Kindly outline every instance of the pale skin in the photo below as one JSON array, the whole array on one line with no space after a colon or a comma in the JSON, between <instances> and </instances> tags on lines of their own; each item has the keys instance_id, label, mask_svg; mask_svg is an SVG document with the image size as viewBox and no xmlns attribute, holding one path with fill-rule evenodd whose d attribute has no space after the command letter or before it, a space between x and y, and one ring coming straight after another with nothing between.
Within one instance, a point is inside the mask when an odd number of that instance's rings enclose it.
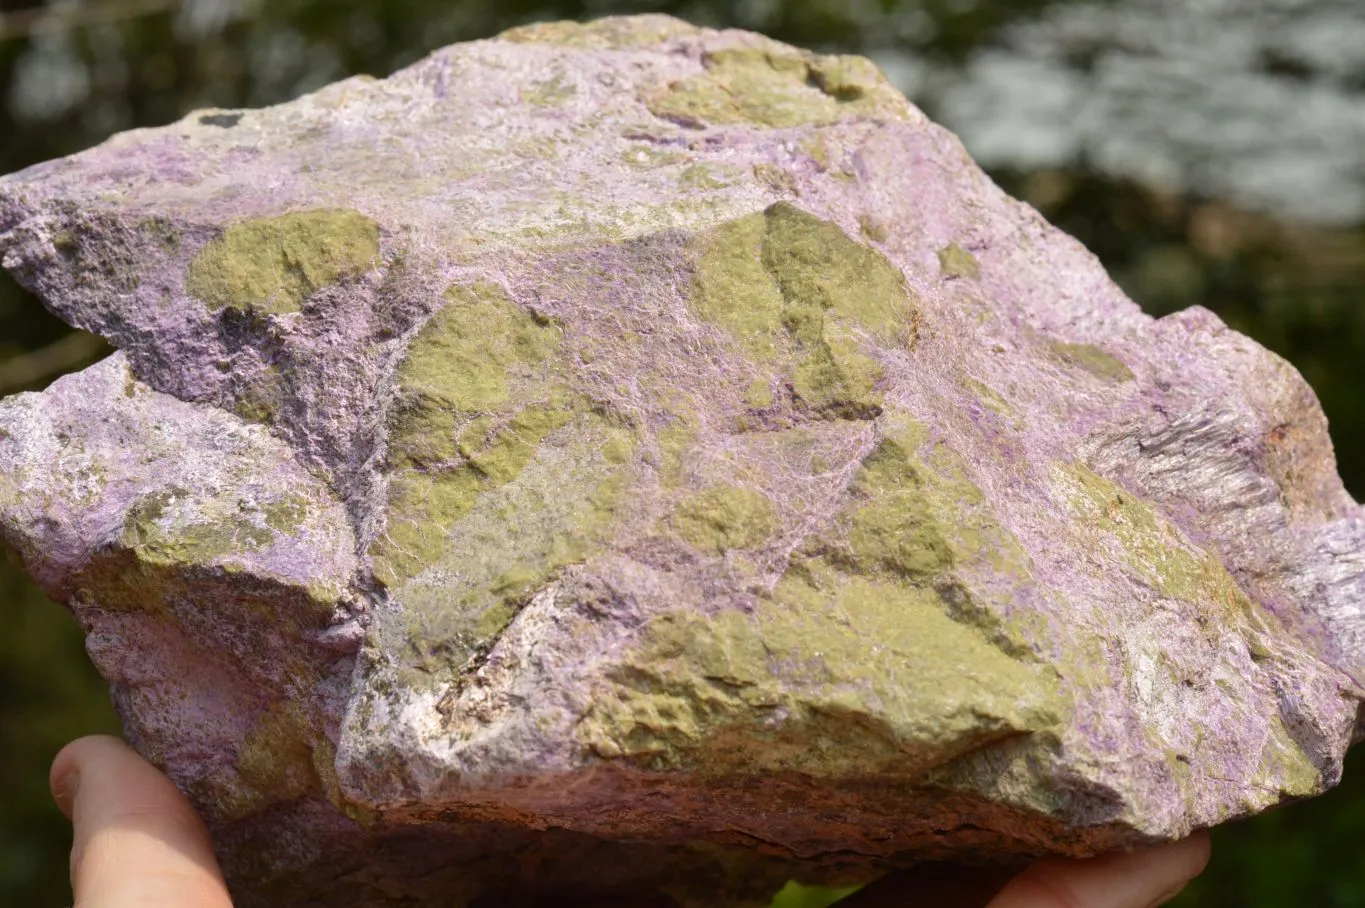
<instances>
[{"instance_id":1,"label":"pale skin","mask_svg":"<svg viewBox=\"0 0 1365 908\"><path fill-rule=\"evenodd\" d=\"M76 908L230 908L231 903L204 824L175 785L118 738L92 735L70 743L55 757L49 779L56 802L74 824L71 876ZM1210 855L1206 834L1171 845L1082 861L1042 860L1011 878L986 871L942 866L924 867L885 878L840 903L843 908L1154 908L1172 898L1203 869Z\"/></svg>"}]
</instances>

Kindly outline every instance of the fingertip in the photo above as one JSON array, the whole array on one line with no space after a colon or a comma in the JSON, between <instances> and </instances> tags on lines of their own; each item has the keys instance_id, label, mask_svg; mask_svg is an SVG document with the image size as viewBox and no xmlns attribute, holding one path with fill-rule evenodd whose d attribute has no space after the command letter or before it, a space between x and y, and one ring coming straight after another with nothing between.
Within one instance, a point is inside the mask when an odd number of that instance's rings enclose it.
<instances>
[{"instance_id":1,"label":"fingertip","mask_svg":"<svg viewBox=\"0 0 1365 908\"><path fill-rule=\"evenodd\" d=\"M54 757L49 772L49 787L54 800L68 819L72 818L75 797L79 786L82 765L89 762L100 750L115 746L126 746L119 739L106 735L90 735L68 742Z\"/></svg>"},{"instance_id":2,"label":"fingertip","mask_svg":"<svg viewBox=\"0 0 1365 908\"><path fill-rule=\"evenodd\" d=\"M1212 845L1208 830L1200 830L1184 840L1165 846L1175 882L1161 897L1153 902L1149 908L1155 908L1168 902L1185 889L1189 883L1204 872L1212 858Z\"/></svg>"},{"instance_id":3,"label":"fingertip","mask_svg":"<svg viewBox=\"0 0 1365 908\"><path fill-rule=\"evenodd\" d=\"M56 802L74 823L71 871L76 903L93 908L149 908L176 905L226 906L230 904L205 826L178 787L118 738L101 735L82 738L68 744L54 758L49 779Z\"/></svg>"},{"instance_id":4,"label":"fingertip","mask_svg":"<svg viewBox=\"0 0 1365 908\"><path fill-rule=\"evenodd\" d=\"M1150 908L1163 904L1178 893L1206 867L1211 853L1207 832L1201 832L1178 842L1083 860L1046 859L1036 863L1010 882L987 908Z\"/></svg>"},{"instance_id":5,"label":"fingertip","mask_svg":"<svg viewBox=\"0 0 1365 908\"><path fill-rule=\"evenodd\" d=\"M1190 876L1190 880L1198 876L1207 868L1212 856L1212 845L1211 838L1207 830L1199 830L1181 843L1176 844L1186 846L1190 867L1194 869Z\"/></svg>"}]
</instances>

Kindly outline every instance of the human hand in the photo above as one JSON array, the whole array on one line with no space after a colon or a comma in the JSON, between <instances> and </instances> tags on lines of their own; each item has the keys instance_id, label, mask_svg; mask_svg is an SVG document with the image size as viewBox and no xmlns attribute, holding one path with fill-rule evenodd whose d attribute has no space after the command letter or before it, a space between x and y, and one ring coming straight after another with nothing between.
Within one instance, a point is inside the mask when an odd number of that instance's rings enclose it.
<instances>
[{"instance_id":1,"label":"human hand","mask_svg":"<svg viewBox=\"0 0 1365 908\"><path fill-rule=\"evenodd\" d=\"M55 800L75 826L70 878L79 908L230 908L231 904L204 825L180 791L167 778L116 737L91 736L70 743L55 757L49 778ZM1204 868L1209 858L1208 837L1202 833L1181 843L1081 861L1051 859L1040 861L1012 878L994 871L929 864L885 877L838 904L842 908L1154 908L1173 897Z\"/></svg>"},{"instance_id":2,"label":"human hand","mask_svg":"<svg viewBox=\"0 0 1365 908\"><path fill-rule=\"evenodd\" d=\"M75 826L70 871L76 906L83 908L230 908L231 903L203 823L176 785L119 739L107 736L89 736L68 744L55 758L48 778L55 801Z\"/></svg>"},{"instance_id":3,"label":"human hand","mask_svg":"<svg viewBox=\"0 0 1365 908\"><path fill-rule=\"evenodd\" d=\"M837 908L1156 908L1172 899L1205 868L1211 854L1207 833L1201 832L1183 842L1121 854L1117 853L1086 860L1045 859L1036 862L1017 875L995 870L936 864L888 875L838 903Z\"/></svg>"}]
</instances>

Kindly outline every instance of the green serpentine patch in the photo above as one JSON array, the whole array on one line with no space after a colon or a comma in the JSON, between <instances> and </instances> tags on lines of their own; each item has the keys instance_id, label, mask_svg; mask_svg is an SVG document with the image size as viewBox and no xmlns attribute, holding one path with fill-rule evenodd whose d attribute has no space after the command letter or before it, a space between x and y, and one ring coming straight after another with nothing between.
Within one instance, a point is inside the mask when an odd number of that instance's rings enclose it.
<instances>
[{"instance_id":1,"label":"green serpentine patch","mask_svg":"<svg viewBox=\"0 0 1365 908\"><path fill-rule=\"evenodd\" d=\"M545 44L587 49L629 49L653 46L671 38L697 34L700 29L679 20L663 16L633 16L629 17L609 17L585 23L566 21L535 23L516 27L505 31L498 36L500 40L525 44Z\"/></svg>"},{"instance_id":2,"label":"green serpentine patch","mask_svg":"<svg viewBox=\"0 0 1365 908\"><path fill-rule=\"evenodd\" d=\"M249 382L245 384L237 394L233 409L238 415L250 421L270 425L278 419L280 411L288 395L288 390L284 371L274 364L265 368Z\"/></svg>"},{"instance_id":3,"label":"green serpentine patch","mask_svg":"<svg viewBox=\"0 0 1365 908\"><path fill-rule=\"evenodd\" d=\"M318 770L315 766L313 733L306 718L287 702L279 701L262 713L240 744L234 763L239 780L214 807L221 818L236 819L256 813L274 804L290 802L302 797L320 786Z\"/></svg>"},{"instance_id":4,"label":"green serpentine patch","mask_svg":"<svg viewBox=\"0 0 1365 908\"><path fill-rule=\"evenodd\" d=\"M1120 382L1133 381L1135 376L1129 367L1116 357L1099 347L1088 344L1077 344L1052 341L1047 344L1047 351L1054 360L1071 367L1078 368L1095 376L1109 381Z\"/></svg>"},{"instance_id":5,"label":"green serpentine patch","mask_svg":"<svg viewBox=\"0 0 1365 908\"><path fill-rule=\"evenodd\" d=\"M575 402L554 377L551 361L561 338L558 327L537 320L512 302L498 286L479 284L453 286L447 293L446 306L418 333L398 374L403 397L390 425L389 455L397 469L392 478L386 533L371 548L377 578L389 585L400 583L438 560L444 552L449 528L469 513L479 495L516 477L543 438L572 419ZM537 401L520 407L513 403L514 386L523 400Z\"/></svg>"},{"instance_id":6,"label":"green serpentine patch","mask_svg":"<svg viewBox=\"0 0 1365 908\"><path fill-rule=\"evenodd\" d=\"M72 580L76 597L112 611L145 612L173 621L174 604L198 599L213 602L220 609L252 611L288 637L305 628L324 627L344 589L335 583L318 581L299 588L284 584L256 590L251 596L216 595L205 590L231 587L246 569L243 557L264 552L292 535L320 532L323 503L302 495L289 495L273 500L253 502L198 496L183 488L170 487L145 495L128 510L117 542L98 551Z\"/></svg>"},{"instance_id":7,"label":"green serpentine patch","mask_svg":"<svg viewBox=\"0 0 1365 908\"><path fill-rule=\"evenodd\" d=\"M408 579L402 586L404 659L407 681L417 686L457 676L468 661L496 638L529 600L561 568L587 559L609 540L617 512L625 498L629 476L625 463L632 450L630 433L586 412L537 447L528 463L508 482L480 487L466 514L446 529L437 570Z\"/></svg>"},{"instance_id":8,"label":"green serpentine patch","mask_svg":"<svg viewBox=\"0 0 1365 908\"><path fill-rule=\"evenodd\" d=\"M229 226L221 236L204 247L190 265L186 285L189 292L215 310L229 309L271 315L283 315L298 311L311 294L377 266L380 256L378 224L364 215L347 209L322 209L243 221Z\"/></svg>"},{"instance_id":9,"label":"green serpentine patch","mask_svg":"<svg viewBox=\"0 0 1365 908\"><path fill-rule=\"evenodd\" d=\"M788 49L735 48L713 51L704 57L705 74L676 81L645 99L650 111L660 117L692 125L753 124L776 128L830 124L847 117L877 117L883 119L907 119L909 107L872 62L858 56L821 56L793 53Z\"/></svg>"},{"instance_id":10,"label":"green serpentine patch","mask_svg":"<svg viewBox=\"0 0 1365 908\"><path fill-rule=\"evenodd\" d=\"M938 252L941 274L946 277L957 277L975 279L980 277L980 266L975 256L970 252L957 244L953 243Z\"/></svg>"},{"instance_id":11,"label":"green serpentine patch","mask_svg":"<svg viewBox=\"0 0 1365 908\"><path fill-rule=\"evenodd\" d=\"M132 507L126 516L122 541L143 562L167 565L208 564L217 558L238 552L259 550L274 541L275 533L267 521L242 514L200 514L196 511L185 515L174 514L173 509L178 502L188 501L192 496L187 490L172 488L148 495Z\"/></svg>"},{"instance_id":12,"label":"green serpentine patch","mask_svg":"<svg viewBox=\"0 0 1365 908\"><path fill-rule=\"evenodd\" d=\"M783 201L757 214L723 224L709 235L700 252L691 303L700 316L729 332L758 364L778 366L803 405L818 415L841 418L866 418L880 412L882 400L876 386L883 376L881 366L864 348L867 339L898 347L911 343L914 305L900 270L881 253L848 237L838 226Z\"/></svg>"},{"instance_id":13,"label":"green serpentine patch","mask_svg":"<svg viewBox=\"0 0 1365 908\"><path fill-rule=\"evenodd\" d=\"M1275 620L1248 597L1218 557L1194 547L1153 505L1081 464L1060 464L1053 469L1056 487L1077 518L1079 529L1093 538L1093 544L1116 551L1132 578L1166 598L1199 604L1221 627L1235 629L1254 658L1266 660L1278 658L1269 647L1283 633L1274 631ZM1280 792L1289 797L1305 797L1322 791L1322 774L1289 733L1280 718L1273 719L1256 772L1255 786L1268 792ZM1171 758L1175 777L1186 799L1192 798L1192 780L1183 771L1184 765Z\"/></svg>"},{"instance_id":14,"label":"green serpentine patch","mask_svg":"<svg viewBox=\"0 0 1365 908\"><path fill-rule=\"evenodd\" d=\"M1067 464L1057 467L1058 487L1082 526L1096 536L1098 544L1115 548L1135 578L1168 598L1194 602L1232 603L1238 620L1252 605L1218 558L1189 546L1170 522L1160 516L1152 505L1082 465Z\"/></svg>"},{"instance_id":15,"label":"green serpentine patch","mask_svg":"<svg viewBox=\"0 0 1365 908\"><path fill-rule=\"evenodd\" d=\"M399 370L400 399L390 423L389 457L393 465L384 533L370 547L375 577L394 590L403 603L406 669L413 684L455 672L499 634L534 593L561 567L585 559L606 540L629 477L628 464L637 439L572 391L560 369L561 328L522 309L496 285L481 283L450 287L444 308L419 332ZM424 578L424 571L440 566L436 577Z\"/></svg>"},{"instance_id":16,"label":"green serpentine patch","mask_svg":"<svg viewBox=\"0 0 1365 908\"><path fill-rule=\"evenodd\" d=\"M632 655L596 696L578 731L583 746L604 757L626 758L653 769L686 768L725 774L794 771L849 775L920 771L994 740L1053 726L1063 710L1054 671L1020 656L1019 633L984 610L973 611L956 575L964 567L1027 581L1029 568L1012 536L998 524L954 457L928 442L924 427L907 419L886 420L883 441L865 461L837 527L796 554L784 576L752 612L728 609L715 616L679 611L662 614L645 628Z\"/></svg>"},{"instance_id":17,"label":"green serpentine patch","mask_svg":"<svg viewBox=\"0 0 1365 908\"><path fill-rule=\"evenodd\" d=\"M673 524L679 535L700 550L713 552L756 547L780 531L779 520L771 502L762 494L749 489L730 485L718 485L689 498L680 505L673 517Z\"/></svg>"},{"instance_id":18,"label":"green serpentine patch","mask_svg":"<svg viewBox=\"0 0 1365 908\"><path fill-rule=\"evenodd\" d=\"M372 811L345 799L335 772L336 749L326 737L318 733L302 707L291 701L281 700L273 703L259 715L239 745L233 764L234 773L220 772L210 775L211 784L200 784L201 794L207 803L207 811L217 822L239 820L261 812L275 805L292 802L318 791L339 810L357 822L368 823L375 818Z\"/></svg>"}]
</instances>

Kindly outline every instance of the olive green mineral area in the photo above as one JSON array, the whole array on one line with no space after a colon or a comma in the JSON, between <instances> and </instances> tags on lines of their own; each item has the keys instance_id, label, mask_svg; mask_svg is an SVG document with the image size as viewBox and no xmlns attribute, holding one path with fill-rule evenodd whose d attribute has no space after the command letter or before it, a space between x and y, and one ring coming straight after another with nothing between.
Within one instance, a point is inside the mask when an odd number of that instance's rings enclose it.
<instances>
[{"instance_id":1,"label":"olive green mineral area","mask_svg":"<svg viewBox=\"0 0 1365 908\"><path fill-rule=\"evenodd\" d=\"M565 21L536 23L512 28L502 33L500 39L514 43L555 45L586 49L605 49L616 50L653 46L671 38L700 34L700 29L680 20L665 16L636 16L632 17L612 17L590 22Z\"/></svg>"},{"instance_id":2,"label":"olive green mineral area","mask_svg":"<svg viewBox=\"0 0 1365 908\"><path fill-rule=\"evenodd\" d=\"M780 529L778 518L770 501L760 493L740 487L726 485L714 487L687 499L680 505L673 518L674 525L681 536L698 549L717 552L754 547L766 541Z\"/></svg>"},{"instance_id":3,"label":"olive green mineral area","mask_svg":"<svg viewBox=\"0 0 1365 908\"><path fill-rule=\"evenodd\" d=\"M612 678L618 683L604 688L577 729L581 740L601 757L624 758L652 770L683 769L721 776L734 773L795 772L844 777L913 773L999 739L1050 727L1060 716L1055 675L1001 653L979 629L951 619L935 590L841 573L816 560L793 569L752 614L728 611L714 618L691 612L670 612L655 618Z\"/></svg>"},{"instance_id":4,"label":"olive green mineral area","mask_svg":"<svg viewBox=\"0 0 1365 908\"><path fill-rule=\"evenodd\" d=\"M704 237L691 299L699 315L729 332L760 365L779 364L800 401L814 413L833 418L860 418L875 415L883 402L877 386L884 373L870 346L908 347L914 340L919 311L900 270L881 253L850 238L838 225L815 216L790 203L780 202L760 214L724 223Z\"/></svg>"},{"instance_id":5,"label":"olive green mineral area","mask_svg":"<svg viewBox=\"0 0 1365 908\"><path fill-rule=\"evenodd\" d=\"M590 413L581 413L564 423L561 431L528 450L517 473L501 482L469 474L459 516L441 524L442 517L431 517L431 563L427 569L397 583L396 592L404 611L397 632L405 665L414 669L403 677L416 688L461 677L469 660L486 650L531 598L562 568L585 561L611 540L613 523L624 502L628 476L623 459L631 452L630 435Z\"/></svg>"},{"instance_id":6,"label":"olive green mineral area","mask_svg":"<svg viewBox=\"0 0 1365 908\"><path fill-rule=\"evenodd\" d=\"M686 768L701 773L797 772L849 776L917 772L999 739L1056 726L1065 711L1055 670L1026 655L1019 628L1007 628L989 612L963 607L968 594L954 579L956 569L977 567L1020 583L1030 578L1018 544L998 523L952 453L937 449L924 426L900 415L886 421L885 437L853 478L854 496L827 537L814 540L792 558L783 576L752 611L727 610L718 615L668 610L651 621L630 654L600 691L578 733L585 744L604 757L627 758L653 770ZM750 490L721 485L686 501L674 519L681 533L699 548L717 551L760 544L773 532L771 504Z\"/></svg>"},{"instance_id":7,"label":"olive green mineral area","mask_svg":"<svg viewBox=\"0 0 1365 908\"><path fill-rule=\"evenodd\" d=\"M1125 382L1133 380L1134 375L1131 369L1114 355L1095 345L1087 344L1064 343L1055 341L1048 344L1048 350L1054 358L1065 365L1081 369L1097 377L1115 382Z\"/></svg>"},{"instance_id":8,"label":"olive green mineral area","mask_svg":"<svg viewBox=\"0 0 1365 908\"><path fill-rule=\"evenodd\" d=\"M972 253L954 242L938 252L941 271L945 276L975 279L980 277L980 267L978 261Z\"/></svg>"},{"instance_id":9,"label":"olive green mineral area","mask_svg":"<svg viewBox=\"0 0 1365 908\"><path fill-rule=\"evenodd\" d=\"M563 327L523 310L496 284L452 285L442 308L417 335L399 369L400 400L390 426L389 455L393 468L384 533L370 546L376 577L398 593L406 613L400 634L410 661L422 670L413 680L446 677L498 636L526 602L558 569L583 560L604 544L624 492L634 437L572 388L558 355Z\"/></svg>"},{"instance_id":10,"label":"olive green mineral area","mask_svg":"<svg viewBox=\"0 0 1365 908\"><path fill-rule=\"evenodd\" d=\"M390 481L390 503L386 532L371 548L378 578L394 585L435 562L443 555L449 530L471 511L480 494L513 480L530 460L542 439L571 420L578 402L558 380L553 356L559 344L559 328L520 309L494 284L451 286L446 295L446 304L416 336L398 373L401 397L390 427L389 456L396 470Z\"/></svg>"},{"instance_id":11,"label":"olive green mineral area","mask_svg":"<svg viewBox=\"0 0 1365 908\"><path fill-rule=\"evenodd\" d=\"M830 124L845 117L876 116L888 119L905 119L909 107L872 62L857 56L821 56L794 53L777 45L773 49L739 48L712 51L703 58L704 74L671 83L649 100L650 110L659 116L686 124L751 124L770 127Z\"/></svg>"},{"instance_id":12,"label":"olive green mineral area","mask_svg":"<svg viewBox=\"0 0 1365 908\"><path fill-rule=\"evenodd\" d=\"M216 310L229 308L266 315L284 315L298 311L305 300L314 293L379 264L379 225L359 212L343 209L324 209L247 220L229 225L218 238L210 242L191 263L186 284L188 291Z\"/></svg>"}]
</instances>

